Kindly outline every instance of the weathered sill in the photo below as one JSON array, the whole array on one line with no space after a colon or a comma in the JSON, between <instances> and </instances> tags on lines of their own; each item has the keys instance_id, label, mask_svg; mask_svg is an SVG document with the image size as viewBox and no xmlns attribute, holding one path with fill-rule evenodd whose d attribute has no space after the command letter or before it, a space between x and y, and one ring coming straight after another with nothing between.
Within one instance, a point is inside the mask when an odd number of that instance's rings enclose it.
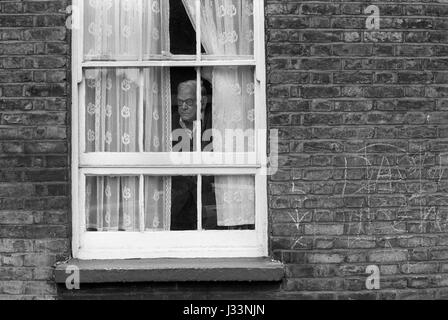
<instances>
[{"instance_id":1,"label":"weathered sill","mask_svg":"<svg viewBox=\"0 0 448 320\"><path fill-rule=\"evenodd\" d=\"M72 272L65 273L68 266L74 266L79 269L80 283L124 283L147 282L183 282L194 281L203 282L210 281L214 282L223 281L239 281L250 282L257 281L272 282L281 281L284 276L284 268L281 263L267 258L214 258L210 259L144 259L122 260L83 260L73 259L55 267L55 282L64 284L67 278Z\"/></svg>"}]
</instances>

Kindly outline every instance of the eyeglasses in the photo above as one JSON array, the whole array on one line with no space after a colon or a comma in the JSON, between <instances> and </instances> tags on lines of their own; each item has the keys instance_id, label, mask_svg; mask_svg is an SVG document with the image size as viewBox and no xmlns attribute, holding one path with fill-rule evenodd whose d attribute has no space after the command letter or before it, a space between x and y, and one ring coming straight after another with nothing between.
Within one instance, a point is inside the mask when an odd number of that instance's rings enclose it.
<instances>
[{"instance_id":1,"label":"eyeglasses","mask_svg":"<svg viewBox=\"0 0 448 320\"><path fill-rule=\"evenodd\" d=\"M178 105L180 106L184 106L182 105L187 104L187 106L192 107L194 106L196 101L192 99L183 100L179 99L178 100Z\"/></svg>"}]
</instances>

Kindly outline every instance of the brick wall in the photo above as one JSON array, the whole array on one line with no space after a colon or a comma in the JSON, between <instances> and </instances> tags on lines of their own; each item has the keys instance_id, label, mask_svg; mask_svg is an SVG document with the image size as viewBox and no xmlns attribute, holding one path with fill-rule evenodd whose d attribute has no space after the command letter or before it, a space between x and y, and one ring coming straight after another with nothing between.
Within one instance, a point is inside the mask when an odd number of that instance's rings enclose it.
<instances>
[{"instance_id":1,"label":"brick wall","mask_svg":"<svg viewBox=\"0 0 448 320\"><path fill-rule=\"evenodd\" d=\"M268 92L269 124L271 129L278 129L280 137L280 171L269 179L270 241L273 256L285 263L287 277L281 285L234 286L213 284L143 284L135 286L88 286L76 293L60 291L62 295L84 297L116 296L122 294L143 298L159 297L304 298L448 298L448 189L446 168L448 161L448 4L432 1L351 2L347 1L266 1ZM68 149L70 90L69 33L64 26L67 1L0 1L0 298L52 297L57 294L50 267L57 260L64 260L69 253L70 230ZM367 265L378 265L381 273L381 291L367 291L365 285ZM380 30L367 31L365 8L372 3L380 8Z\"/></svg>"},{"instance_id":2,"label":"brick wall","mask_svg":"<svg viewBox=\"0 0 448 320\"><path fill-rule=\"evenodd\" d=\"M0 3L0 298L46 298L55 294L55 286L52 280L52 265L67 256L69 244L68 237L69 224L68 143L67 137L69 132L67 112L69 103L69 50L68 33L64 26L67 1L2 1Z\"/></svg>"},{"instance_id":3,"label":"brick wall","mask_svg":"<svg viewBox=\"0 0 448 320\"><path fill-rule=\"evenodd\" d=\"M289 292L300 291L316 297L315 292L327 291L330 297L357 298L447 297L448 277L448 185L447 181L448 149L448 4L435 1L324 1L273 1L267 0L268 103L270 128L280 129L280 172L270 179L270 198L271 244L274 254L287 265L287 277L283 289ZM378 265L381 273L381 290L376 292L366 291L366 269L367 265ZM365 8L371 4L377 5L380 10L380 30L367 30Z\"/></svg>"}]
</instances>

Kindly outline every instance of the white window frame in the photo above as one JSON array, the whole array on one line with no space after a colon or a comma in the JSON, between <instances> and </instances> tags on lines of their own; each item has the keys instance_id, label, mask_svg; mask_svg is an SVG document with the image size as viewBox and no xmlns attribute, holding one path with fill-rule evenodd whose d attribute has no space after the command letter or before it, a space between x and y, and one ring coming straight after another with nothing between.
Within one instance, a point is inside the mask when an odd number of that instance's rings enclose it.
<instances>
[{"instance_id":1,"label":"white window frame","mask_svg":"<svg viewBox=\"0 0 448 320\"><path fill-rule=\"evenodd\" d=\"M170 56L171 60L133 61L115 61L111 62L97 61L83 62L83 0L73 0L74 8L78 8L81 28L72 30L72 131L71 145L72 149L71 157L72 172L72 253L74 258L83 259L175 258L252 257L261 257L268 256L268 232L267 179L266 175L267 157L266 81L265 72L264 31L264 13L263 0L254 0L254 57L241 57L231 60L221 60L217 57L201 56L200 21L196 18L197 56ZM218 162L213 165L205 165L197 158L187 165L175 166L167 164L166 160L170 153L135 153L127 154L113 153L95 154L81 153L85 148L85 115L83 69L88 68L117 67L133 67L138 68L156 66L172 67L237 66L255 66L255 132L265 132L257 135L256 151L250 155L253 162L227 164ZM140 176L140 192L143 193L142 180L144 175L166 176L186 174L191 175L255 175L255 230L138 232L87 232L85 220L85 203L86 175ZM202 130L196 130L199 138ZM199 178L198 189L202 186Z\"/></svg>"}]
</instances>

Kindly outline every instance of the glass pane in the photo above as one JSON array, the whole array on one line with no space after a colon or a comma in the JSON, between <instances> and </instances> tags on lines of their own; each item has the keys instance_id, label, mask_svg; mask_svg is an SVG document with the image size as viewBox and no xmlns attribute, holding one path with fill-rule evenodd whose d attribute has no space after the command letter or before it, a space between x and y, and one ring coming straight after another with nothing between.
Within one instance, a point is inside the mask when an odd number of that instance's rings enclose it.
<instances>
[{"instance_id":1,"label":"glass pane","mask_svg":"<svg viewBox=\"0 0 448 320\"><path fill-rule=\"evenodd\" d=\"M251 67L215 67L212 72L212 126L213 152L254 152L255 107L254 106L255 101L254 69ZM210 140L209 135L203 138Z\"/></svg>"},{"instance_id":2,"label":"glass pane","mask_svg":"<svg viewBox=\"0 0 448 320\"><path fill-rule=\"evenodd\" d=\"M202 224L204 230L255 230L255 178L252 176L202 176Z\"/></svg>"},{"instance_id":3,"label":"glass pane","mask_svg":"<svg viewBox=\"0 0 448 320\"><path fill-rule=\"evenodd\" d=\"M253 0L201 0L201 30L202 28L201 41L207 55L223 56L254 55L254 23ZM192 4L195 0L186 0Z\"/></svg>"},{"instance_id":4,"label":"glass pane","mask_svg":"<svg viewBox=\"0 0 448 320\"><path fill-rule=\"evenodd\" d=\"M172 115L173 152L191 152L196 151L196 121L201 118L202 126L201 133L204 134L207 130L211 129L212 119L211 83L205 78L201 79L202 85L201 116L198 118L197 101L197 73L195 68L171 68ZM202 146L203 151L207 143L204 142Z\"/></svg>"},{"instance_id":5,"label":"glass pane","mask_svg":"<svg viewBox=\"0 0 448 320\"><path fill-rule=\"evenodd\" d=\"M144 176L143 212L140 216L139 197L139 176L86 176L86 221L87 231L93 232L124 231L130 232L183 231L193 231L198 229L197 218L197 176ZM202 176L202 226L204 230L255 230L255 180L253 176Z\"/></svg>"},{"instance_id":6,"label":"glass pane","mask_svg":"<svg viewBox=\"0 0 448 320\"><path fill-rule=\"evenodd\" d=\"M148 59L155 55L155 56L170 52L169 24L168 20L169 18L169 7L166 0L143 0L143 54L146 59Z\"/></svg>"},{"instance_id":7,"label":"glass pane","mask_svg":"<svg viewBox=\"0 0 448 320\"><path fill-rule=\"evenodd\" d=\"M169 24L170 50L171 54L178 55L196 55L196 35L194 23L195 20L193 12L184 6L184 1L180 0L169 0L170 10L169 8L170 18Z\"/></svg>"},{"instance_id":8,"label":"glass pane","mask_svg":"<svg viewBox=\"0 0 448 320\"><path fill-rule=\"evenodd\" d=\"M196 13L195 0L154 0L150 1L128 0L119 1L105 0L91 0L85 1L84 10L84 60L126 60L149 59L162 55L166 57L168 53L176 55L196 55L196 36L195 29ZM219 57L252 56L254 52L254 23L253 0L201 0L201 51L207 55Z\"/></svg>"},{"instance_id":9,"label":"glass pane","mask_svg":"<svg viewBox=\"0 0 448 320\"><path fill-rule=\"evenodd\" d=\"M172 177L171 196L171 226L170 230L175 231L197 230L197 176L176 176Z\"/></svg>"},{"instance_id":10,"label":"glass pane","mask_svg":"<svg viewBox=\"0 0 448 320\"><path fill-rule=\"evenodd\" d=\"M90 0L84 2L84 56L85 60L137 60L141 51L141 33L142 27L140 23L141 8L139 6L139 0L114 1L110 0Z\"/></svg>"},{"instance_id":11,"label":"glass pane","mask_svg":"<svg viewBox=\"0 0 448 320\"><path fill-rule=\"evenodd\" d=\"M84 73L86 84L85 88L86 124L86 152L138 152L138 121L139 83L139 71L136 69L87 69Z\"/></svg>"},{"instance_id":12,"label":"glass pane","mask_svg":"<svg viewBox=\"0 0 448 320\"><path fill-rule=\"evenodd\" d=\"M145 231L168 231L171 227L171 191L172 181L171 177L145 176L144 181L144 203Z\"/></svg>"},{"instance_id":13,"label":"glass pane","mask_svg":"<svg viewBox=\"0 0 448 320\"><path fill-rule=\"evenodd\" d=\"M167 152L171 151L171 103L172 99L170 94L171 90L170 73L169 68L147 68L143 70L144 83L143 96L144 124L144 152Z\"/></svg>"},{"instance_id":14,"label":"glass pane","mask_svg":"<svg viewBox=\"0 0 448 320\"><path fill-rule=\"evenodd\" d=\"M138 152L138 139L140 91L140 71L136 69L87 69L84 74L86 85L85 95L86 115L86 152ZM144 152L169 152L173 149L177 151L189 152L195 150L194 137L193 133L197 119L196 94L196 72L194 68L164 68L155 67L142 69L143 84ZM212 128L212 86L206 79L202 79L203 89L203 95L202 134ZM210 143L207 139L203 144L203 149Z\"/></svg>"},{"instance_id":15,"label":"glass pane","mask_svg":"<svg viewBox=\"0 0 448 320\"><path fill-rule=\"evenodd\" d=\"M139 218L140 214L139 207L139 177L98 177L88 176L86 179L86 221L87 231L96 231L100 232L115 231L127 231L132 232L139 231Z\"/></svg>"}]
</instances>

